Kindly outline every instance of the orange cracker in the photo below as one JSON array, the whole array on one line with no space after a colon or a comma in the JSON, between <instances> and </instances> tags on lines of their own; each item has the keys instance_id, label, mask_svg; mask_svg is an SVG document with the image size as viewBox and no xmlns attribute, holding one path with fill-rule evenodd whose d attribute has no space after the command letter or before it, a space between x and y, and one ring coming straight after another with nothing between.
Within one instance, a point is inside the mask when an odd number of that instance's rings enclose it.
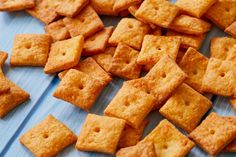
<instances>
[{"instance_id":1,"label":"orange cracker","mask_svg":"<svg viewBox=\"0 0 236 157\"><path fill-rule=\"evenodd\" d=\"M8 53L1 51L0 52L0 69L2 67L8 57Z\"/></svg>"},{"instance_id":2,"label":"orange cracker","mask_svg":"<svg viewBox=\"0 0 236 157\"><path fill-rule=\"evenodd\" d=\"M92 76L74 69L70 69L67 73L63 78L62 80L56 89L53 95L55 97L62 100L69 102L74 105L81 108L86 111L88 111L96 100L102 90L105 86L104 82L93 77Z\"/></svg>"},{"instance_id":3,"label":"orange cracker","mask_svg":"<svg viewBox=\"0 0 236 157\"><path fill-rule=\"evenodd\" d=\"M202 81L205 74L208 62L208 58L196 50L190 47L186 52L179 64L180 68L188 75L188 77L185 81L186 83L196 90L201 93L202 91Z\"/></svg>"},{"instance_id":4,"label":"orange cracker","mask_svg":"<svg viewBox=\"0 0 236 157\"><path fill-rule=\"evenodd\" d=\"M78 137L78 140L76 144L76 148L79 150L84 151L90 151L101 152L110 154L114 154L116 151L117 145L119 141L120 137L125 126L125 121L121 119L110 117L103 116L99 116L94 114L88 114L87 118L86 118L82 128Z\"/></svg>"},{"instance_id":5,"label":"orange cracker","mask_svg":"<svg viewBox=\"0 0 236 157\"><path fill-rule=\"evenodd\" d=\"M169 156L174 157L183 157L187 155L188 153L195 145L194 143L179 131L175 127L175 126L171 124L168 120L164 119L159 123L157 127L142 140L141 143L148 142L153 142L154 144L156 155L158 155L158 157L165 157Z\"/></svg>"},{"instance_id":6,"label":"orange cracker","mask_svg":"<svg viewBox=\"0 0 236 157\"><path fill-rule=\"evenodd\" d=\"M137 129L133 128L128 125L126 125L123 131L119 141L118 146L119 148L123 148L133 146L137 144L141 138L143 134L144 130L147 125L148 121L146 118Z\"/></svg>"},{"instance_id":7,"label":"orange cracker","mask_svg":"<svg viewBox=\"0 0 236 157\"><path fill-rule=\"evenodd\" d=\"M108 84L112 79L110 75L101 68L93 58L89 57L79 63L77 66L73 67L73 69L75 69L85 73L95 78L96 79L100 80L104 82L104 84ZM68 71L69 70L66 70L58 74L61 80L65 76Z\"/></svg>"},{"instance_id":8,"label":"orange cracker","mask_svg":"<svg viewBox=\"0 0 236 157\"><path fill-rule=\"evenodd\" d=\"M223 117L220 116L213 112L192 132L190 134L190 138L192 138L200 147L211 155L215 156L216 155L227 145L235 138L236 134L236 125L234 125L228 120Z\"/></svg>"},{"instance_id":9,"label":"orange cracker","mask_svg":"<svg viewBox=\"0 0 236 157\"><path fill-rule=\"evenodd\" d=\"M113 31L113 27L111 26L106 28L105 28L102 30L91 36L85 40L84 47L82 54L83 56L87 56L94 55L101 53L105 50L106 46L107 46L108 40L110 37Z\"/></svg>"},{"instance_id":10,"label":"orange cracker","mask_svg":"<svg viewBox=\"0 0 236 157\"><path fill-rule=\"evenodd\" d=\"M236 140L235 138L232 142L223 149L224 152L236 152ZM229 117L223 117L226 119L232 123L232 124L236 126L236 116L231 116Z\"/></svg>"},{"instance_id":11,"label":"orange cracker","mask_svg":"<svg viewBox=\"0 0 236 157\"><path fill-rule=\"evenodd\" d=\"M113 56L110 67L109 72L111 72L113 74L122 78L129 79L134 79L139 78L141 71L141 65L138 65L137 63L137 59L139 52L136 50L130 47L125 44L119 43Z\"/></svg>"},{"instance_id":12,"label":"orange cracker","mask_svg":"<svg viewBox=\"0 0 236 157\"><path fill-rule=\"evenodd\" d=\"M177 2L175 4L184 12L188 14L196 17L199 18L204 14L208 11L207 10L218 0L177 0Z\"/></svg>"},{"instance_id":13,"label":"orange cracker","mask_svg":"<svg viewBox=\"0 0 236 157\"><path fill-rule=\"evenodd\" d=\"M79 35L83 35L86 38L103 29L104 28L104 24L103 23L95 11L91 6L86 6L78 15L73 18L67 17L66 16L63 20L71 36L74 37Z\"/></svg>"},{"instance_id":14,"label":"orange cracker","mask_svg":"<svg viewBox=\"0 0 236 157\"><path fill-rule=\"evenodd\" d=\"M226 37L219 37L217 38L212 38L211 41L211 48L210 46L211 53L211 57L223 60L227 60L236 61L236 40L232 38Z\"/></svg>"},{"instance_id":15,"label":"orange cracker","mask_svg":"<svg viewBox=\"0 0 236 157\"><path fill-rule=\"evenodd\" d=\"M54 21L59 18L59 16L56 12L56 8L59 4L61 2L54 0L36 0L35 2L36 4L34 8L31 8L26 10L27 12L41 21L46 24L48 24Z\"/></svg>"},{"instance_id":16,"label":"orange cracker","mask_svg":"<svg viewBox=\"0 0 236 157\"><path fill-rule=\"evenodd\" d=\"M103 1L99 0L90 0L90 4L96 11L99 15L110 15L114 16L118 15L118 12L116 12L113 10L113 6L114 6L116 0L101 0Z\"/></svg>"},{"instance_id":17,"label":"orange cracker","mask_svg":"<svg viewBox=\"0 0 236 157\"><path fill-rule=\"evenodd\" d=\"M50 35L46 34L19 34L15 36L14 43L12 51L10 60L10 64L13 66L45 66L45 65L47 61L50 48L52 39L51 39Z\"/></svg>"},{"instance_id":18,"label":"orange cracker","mask_svg":"<svg viewBox=\"0 0 236 157\"><path fill-rule=\"evenodd\" d=\"M169 27L169 28L181 33L196 35L200 35L205 33L209 31L211 28L211 24L206 22L203 20L193 17L186 15L181 15L177 17L173 20L173 21Z\"/></svg>"},{"instance_id":19,"label":"orange cracker","mask_svg":"<svg viewBox=\"0 0 236 157\"><path fill-rule=\"evenodd\" d=\"M213 58L210 58L208 64L203 80L202 88L204 92L210 93L223 96L232 96L236 95L236 63L235 63L232 61L225 61Z\"/></svg>"},{"instance_id":20,"label":"orange cracker","mask_svg":"<svg viewBox=\"0 0 236 157\"><path fill-rule=\"evenodd\" d=\"M116 12L120 12L125 10L129 8L130 6L141 3L143 1L141 0L115 0L114 7L113 5L113 10Z\"/></svg>"},{"instance_id":21,"label":"orange cracker","mask_svg":"<svg viewBox=\"0 0 236 157\"><path fill-rule=\"evenodd\" d=\"M126 120L126 123L130 125L132 127L137 129L141 124L145 118L152 109L153 106L155 102L155 98L151 95L144 92L128 84L124 83L122 87L104 111L105 115L120 118Z\"/></svg>"},{"instance_id":22,"label":"orange cracker","mask_svg":"<svg viewBox=\"0 0 236 157\"><path fill-rule=\"evenodd\" d=\"M164 0L144 0L143 2L137 11L135 15L139 18L144 20L150 23L152 23L165 28L168 28L171 23L174 19L178 13L179 11L178 7L171 3L171 2Z\"/></svg>"},{"instance_id":23,"label":"orange cracker","mask_svg":"<svg viewBox=\"0 0 236 157\"><path fill-rule=\"evenodd\" d=\"M41 122L33 128L31 129L20 137L20 142L32 152L35 156L40 157L38 156L45 157L54 156L56 155L66 147L76 142L77 137L76 136L70 129L58 120L51 115L49 115Z\"/></svg>"},{"instance_id":24,"label":"orange cracker","mask_svg":"<svg viewBox=\"0 0 236 157\"><path fill-rule=\"evenodd\" d=\"M236 99L235 98L231 98L230 101L230 103L234 110L236 111Z\"/></svg>"},{"instance_id":25,"label":"orange cracker","mask_svg":"<svg viewBox=\"0 0 236 157\"><path fill-rule=\"evenodd\" d=\"M46 33L47 33L52 37L54 41L58 41L67 39L71 36L70 35L67 29L66 28L64 23L63 20L59 20L54 22L53 22L50 24L45 26L44 28Z\"/></svg>"},{"instance_id":26,"label":"orange cracker","mask_svg":"<svg viewBox=\"0 0 236 157\"><path fill-rule=\"evenodd\" d=\"M81 35L67 40L59 41L56 42L52 44L51 49L49 55L49 57L44 69L44 72L48 74L62 71L73 67L77 65L80 59L81 54L83 47L84 39Z\"/></svg>"},{"instance_id":27,"label":"orange cracker","mask_svg":"<svg viewBox=\"0 0 236 157\"><path fill-rule=\"evenodd\" d=\"M149 31L149 25L145 24L144 23L133 18L123 18L119 23L115 29L112 35L109 40L109 44L113 46L119 45L117 44L120 42L121 42L130 46L136 49L140 49L144 37Z\"/></svg>"},{"instance_id":28,"label":"orange cracker","mask_svg":"<svg viewBox=\"0 0 236 157\"><path fill-rule=\"evenodd\" d=\"M0 0L0 11L17 11L26 9L31 8L35 6L35 1L33 0L13 0L15 1L9 0Z\"/></svg>"},{"instance_id":29,"label":"orange cracker","mask_svg":"<svg viewBox=\"0 0 236 157\"><path fill-rule=\"evenodd\" d=\"M229 34L233 37L236 38L236 21L234 22L229 26L225 29L225 32Z\"/></svg>"},{"instance_id":30,"label":"orange cracker","mask_svg":"<svg viewBox=\"0 0 236 157\"><path fill-rule=\"evenodd\" d=\"M222 29L224 30L226 28L236 20L236 1L234 0L219 0L206 12L205 16L208 18L218 26Z\"/></svg>"},{"instance_id":31,"label":"orange cracker","mask_svg":"<svg viewBox=\"0 0 236 157\"><path fill-rule=\"evenodd\" d=\"M60 15L69 17L73 17L79 13L89 2L89 0L63 0L63 2L62 0L58 6L57 5L56 12Z\"/></svg>"},{"instance_id":32,"label":"orange cracker","mask_svg":"<svg viewBox=\"0 0 236 157\"><path fill-rule=\"evenodd\" d=\"M160 110L159 112L165 117L171 121L175 124L176 124L189 133L195 129L201 120L202 118L211 107L212 105L211 101L187 85L186 84L182 84L181 86L176 89L174 94L171 96Z\"/></svg>"}]
</instances>

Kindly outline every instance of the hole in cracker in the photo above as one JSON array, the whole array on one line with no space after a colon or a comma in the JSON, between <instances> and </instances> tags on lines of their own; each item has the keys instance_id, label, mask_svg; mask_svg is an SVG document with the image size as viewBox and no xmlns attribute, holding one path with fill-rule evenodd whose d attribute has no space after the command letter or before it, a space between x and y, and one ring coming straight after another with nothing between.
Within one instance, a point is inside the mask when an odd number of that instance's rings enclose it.
<instances>
[{"instance_id":1,"label":"hole in cracker","mask_svg":"<svg viewBox=\"0 0 236 157\"><path fill-rule=\"evenodd\" d=\"M166 78L166 74L164 73L160 76L162 76L162 78Z\"/></svg>"},{"instance_id":2,"label":"hole in cracker","mask_svg":"<svg viewBox=\"0 0 236 157\"><path fill-rule=\"evenodd\" d=\"M214 135L215 133L215 131L214 130L210 130L210 134Z\"/></svg>"},{"instance_id":3,"label":"hole in cracker","mask_svg":"<svg viewBox=\"0 0 236 157\"><path fill-rule=\"evenodd\" d=\"M133 25L129 24L128 27L130 29L134 28L133 27Z\"/></svg>"},{"instance_id":4,"label":"hole in cracker","mask_svg":"<svg viewBox=\"0 0 236 157\"><path fill-rule=\"evenodd\" d=\"M185 103L186 106L189 106L190 104L189 100L188 102L187 100Z\"/></svg>"},{"instance_id":5,"label":"hole in cracker","mask_svg":"<svg viewBox=\"0 0 236 157\"><path fill-rule=\"evenodd\" d=\"M47 139L49 137L48 134L43 134L43 138Z\"/></svg>"},{"instance_id":6,"label":"hole in cracker","mask_svg":"<svg viewBox=\"0 0 236 157\"><path fill-rule=\"evenodd\" d=\"M97 127L93 130L98 133L100 132L100 128L98 127Z\"/></svg>"},{"instance_id":7,"label":"hole in cracker","mask_svg":"<svg viewBox=\"0 0 236 157\"><path fill-rule=\"evenodd\" d=\"M221 73L220 76L223 77L225 76L225 73Z\"/></svg>"},{"instance_id":8,"label":"hole in cracker","mask_svg":"<svg viewBox=\"0 0 236 157\"><path fill-rule=\"evenodd\" d=\"M227 12L230 12L230 9L229 8L225 8L226 13Z\"/></svg>"},{"instance_id":9,"label":"hole in cracker","mask_svg":"<svg viewBox=\"0 0 236 157\"><path fill-rule=\"evenodd\" d=\"M62 55L65 56L66 54L66 52L63 52Z\"/></svg>"},{"instance_id":10,"label":"hole in cracker","mask_svg":"<svg viewBox=\"0 0 236 157\"><path fill-rule=\"evenodd\" d=\"M30 49L31 48L31 44L29 43L28 42L25 46L26 49Z\"/></svg>"},{"instance_id":11,"label":"hole in cracker","mask_svg":"<svg viewBox=\"0 0 236 157\"><path fill-rule=\"evenodd\" d=\"M85 22L85 19L81 19L81 22Z\"/></svg>"},{"instance_id":12,"label":"hole in cracker","mask_svg":"<svg viewBox=\"0 0 236 157\"><path fill-rule=\"evenodd\" d=\"M93 37L89 39L91 40L89 41L94 41L96 39Z\"/></svg>"},{"instance_id":13,"label":"hole in cracker","mask_svg":"<svg viewBox=\"0 0 236 157\"><path fill-rule=\"evenodd\" d=\"M194 70L193 73L195 75L197 75L198 71L197 73L197 70Z\"/></svg>"},{"instance_id":14,"label":"hole in cracker","mask_svg":"<svg viewBox=\"0 0 236 157\"><path fill-rule=\"evenodd\" d=\"M226 52L230 50L228 49L230 48L226 47L224 49Z\"/></svg>"},{"instance_id":15,"label":"hole in cracker","mask_svg":"<svg viewBox=\"0 0 236 157\"><path fill-rule=\"evenodd\" d=\"M79 84L78 87L81 91L84 87L82 84Z\"/></svg>"},{"instance_id":16,"label":"hole in cracker","mask_svg":"<svg viewBox=\"0 0 236 157\"><path fill-rule=\"evenodd\" d=\"M162 147L165 149L169 148L168 147L166 144Z\"/></svg>"},{"instance_id":17,"label":"hole in cracker","mask_svg":"<svg viewBox=\"0 0 236 157\"><path fill-rule=\"evenodd\" d=\"M131 62L128 60L126 60L125 63L128 64Z\"/></svg>"},{"instance_id":18,"label":"hole in cracker","mask_svg":"<svg viewBox=\"0 0 236 157\"><path fill-rule=\"evenodd\" d=\"M159 52L161 49L158 45L156 48Z\"/></svg>"},{"instance_id":19,"label":"hole in cracker","mask_svg":"<svg viewBox=\"0 0 236 157\"><path fill-rule=\"evenodd\" d=\"M130 104L128 100L127 99L124 103L125 106L129 106Z\"/></svg>"}]
</instances>

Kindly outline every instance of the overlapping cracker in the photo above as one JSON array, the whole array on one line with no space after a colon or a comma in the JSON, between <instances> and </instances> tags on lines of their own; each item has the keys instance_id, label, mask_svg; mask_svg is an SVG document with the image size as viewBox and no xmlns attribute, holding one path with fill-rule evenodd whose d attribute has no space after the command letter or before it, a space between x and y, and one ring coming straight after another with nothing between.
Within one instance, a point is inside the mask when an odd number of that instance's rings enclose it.
<instances>
[{"instance_id":1,"label":"overlapping cracker","mask_svg":"<svg viewBox=\"0 0 236 157\"><path fill-rule=\"evenodd\" d=\"M12 51L10 60L10 64L13 66L45 66L46 62L47 62L48 56L49 53L52 40L49 34L19 34L15 36L14 43Z\"/></svg>"},{"instance_id":2,"label":"overlapping cracker","mask_svg":"<svg viewBox=\"0 0 236 157\"><path fill-rule=\"evenodd\" d=\"M58 120L51 115L49 115L41 122L33 128L28 131L20 137L20 142L24 145L36 156L43 156L47 157L56 155L66 147L76 142L77 137L76 136L70 129Z\"/></svg>"},{"instance_id":3,"label":"overlapping cracker","mask_svg":"<svg viewBox=\"0 0 236 157\"><path fill-rule=\"evenodd\" d=\"M236 99L235 98L231 98L230 101L230 103L234 110L236 111Z\"/></svg>"},{"instance_id":4,"label":"overlapping cracker","mask_svg":"<svg viewBox=\"0 0 236 157\"><path fill-rule=\"evenodd\" d=\"M63 20L67 29L72 37L79 36L77 35L82 35L86 38L103 29L104 27L103 23L95 11L92 7L88 5L76 16L74 18L66 17Z\"/></svg>"},{"instance_id":5,"label":"overlapping cracker","mask_svg":"<svg viewBox=\"0 0 236 157\"><path fill-rule=\"evenodd\" d=\"M8 53L6 52L0 51L0 69L2 67L8 57Z\"/></svg>"},{"instance_id":6,"label":"overlapping cracker","mask_svg":"<svg viewBox=\"0 0 236 157\"><path fill-rule=\"evenodd\" d=\"M35 1L33 0L0 0L0 11L17 11L26 9L31 8L35 6Z\"/></svg>"},{"instance_id":7,"label":"overlapping cracker","mask_svg":"<svg viewBox=\"0 0 236 157\"><path fill-rule=\"evenodd\" d=\"M125 44L121 43L119 43L113 56L109 70L111 73L122 78L129 79L134 79L139 78L141 71L142 66L137 64L137 60L139 52Z\"/></svg>"},{"instance_id":8,"label":"overlapping cracker","mask_svg":"<svg viewBox=\"0 0 236 157\"><path fill-rule=\"evenodd\" d=\"M235 138L236 134L236 125L233 125L232 122L220 116L213 112L192 132L190 134L190 138L191 138L203 149L211 155L215 156L216 155L227 145Z\"/></svg>"},{"instance_id":9,"label":"overlapping cracker","mask_svg":"<svg viewBox=\"0 0 236 157\"><path fill-rule=\"evenodd\" d=\"M186 52L186 49L179 49L179 51L176 58L176 63L179 64Z\"/></svg>"},{"instance_id":10,"label":"overlapping cracker","mask_svg":"<svg viewBox=\"0 0 236 157\"><path fill-rule=\"evenodd\" d=\"M228 152L236 152L236 139L234 139L231 143L224 148L223 151ZM232 124L236 126L236 116L230 116L228 117L223 117L226 119L232 123Z\"/></svg>"},{"instance_id":11,"label":"overlapping cracker","mask_svg":"<svg viewBox=\"0 0 236 157\"><path fill-rule=\"evenodd\" d=\"M233 37L236 38L236 22L233 22L232 24L225 29L225 32L229 34Z\"/></svg>"},{"instance_id":12,"label":"overlapping cracker","mask_svg":"<svg viewBox=\"0 0 236 157\"><path fill-rule=\"evenodd\" d=\"M112 35L109 40L109 44L113 46L119 45L117 44L120 42L121 42L130 46L136 49L140 49L144 37L149 31L149 25L145 24L144 23L133 18L123 18L119 23L112 34Z\"/></svg>"},{"instance_id":13,"label":"overlapping cracker","mask_svg":"<svg viewBox=\"0 0 236 157\"><path fill-rule=\"evenodd\" d=\"M194 143L179 131L175 127L175 126L171 124L168 120L165 119L160 122L157 127L142 140L141 143L148 142L153 142L154 144L156 155L158 155L158 157L164 157L169 156L182 157L187 155L188 153L195 145Z\"/></svg>"},{"instance_id":14,"label":"overlapping cracker","mask_svg":"<svg viewBox=\"0 0 236 157\"><path fill-rule=\"evenodd\" d=\"M138 4L142 2L142 0L115 0L114 7L113 5L113 10L116 12L120 12L125 10L129 8L130 6Z\"/></svg>"},{"instance_id":15,"label":"overlapping cracker","mask_svg":"<svg viewBox=\"0 0 236 157\"><path fill-rule=\"evenodd\" d=\"M84 48L82 54L84 56L96 55L97 54L102 53L105 49L107 45L109 39L113 31L113 27L111 26L109 27L107 27L93 35L86 39L84 44Z\"/></svg>"},{"instance_id":16,"label":"overlapping cracker","mask_svg":"<svg viewBox=\"0 0 236 157\"><path fill-rule=\"evenodd\" d=\"M114 6L116 0L101 0L103 1L99 0L90 0L90 4L96 11L99 15L109 15L114 16L118 15L118 12L116 12L113 10L113 6Z\"/></svg>"},{"instance_id":17,"label":"overlapping cracker","mask_svg":"<svg viewBox=\"0 0 236 157\"><path fill-rule=\"evenodd\" d=\"M79 61L83 47L84 41L83 35L82 37L81 35L70 39L69 39L61 41L58 41L52 44L51 49L49 55L49 57L44 69L44 72L48 74L62 71L73 67L77 65Z\"/></svg>"},{"instance_id":18,"label":"overlapping cracker","mask_svg":"<svg viewBox=\"0 0 236 157\"><path fill-rule=\"evenodd\" d=\"M94 114L88 114L88 115L85 121L78 137L78 140L76 144L76 148L79 150L86 151L93 151L106 153L110 154L114 154L116 150L120 137L125 126L125 121L121 119L110 117L103 116L99 116Z\"/></svg>"}]
</instances>

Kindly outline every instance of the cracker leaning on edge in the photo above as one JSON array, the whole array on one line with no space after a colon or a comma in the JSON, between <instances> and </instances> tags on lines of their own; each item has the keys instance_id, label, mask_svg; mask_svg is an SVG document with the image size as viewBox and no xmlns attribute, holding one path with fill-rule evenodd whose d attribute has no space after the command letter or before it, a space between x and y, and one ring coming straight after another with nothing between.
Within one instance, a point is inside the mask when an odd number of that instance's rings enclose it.
<instances>
[{"instance_id":1,"label":"cracker leaning on edge","mask_svg":"<svg viewBox=\"0 0 236 157\"><path fill-rule=\"evenodd\" d=\"M8 53L1 51L0 52L0 69L2 67L8 57Z\"/></svg>"},{"instance_id":2,"label":"cracker leaning on edge","mask_svg":"<svg viewBox=\"0 0 236 157\"><path fill-rule=\"evenodd\" d=\"M0 11L17 11L26 9L31 8L35 6L35 0L1 0L0 3Z\"/></svg>"}]
</instances>

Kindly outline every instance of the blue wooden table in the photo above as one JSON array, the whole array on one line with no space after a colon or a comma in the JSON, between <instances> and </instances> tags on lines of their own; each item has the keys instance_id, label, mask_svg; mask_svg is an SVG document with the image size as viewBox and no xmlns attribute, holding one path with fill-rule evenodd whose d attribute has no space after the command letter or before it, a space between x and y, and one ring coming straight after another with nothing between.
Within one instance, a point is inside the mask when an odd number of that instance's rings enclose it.
<instances>
[{"instance_id":1,"label":"blue wooden table","mask_svg":"<svg viewBox=\"0 0 236 157\"><path fill-rule=\"evenodd\" d=\"M52 95L59 82L58 78L54 76L44 74L43 69L30 67L13 68L9 66L9 58L4 67L4 71L7 77L31 94L31 99L14 110L4 118L0 120L0 157L31 157L32 155L28 150L19 143L19 137L28 130L44 119L47 115L51 114L53 115L64 123L78 135L87 113L80 109L60 100L53 98ZM0 13L0 50L7 51L10 55L14 37L16 34L33 33L44 33L43 29L44 25L24 12L17 12L13 13ZM112 82L107 86L98 99L90 112L93 113L102 115L105 108L119 89L122 84L123 80L116 78L114 78ZM220 97L213 97L214 107L210 112L214 111L221 115L236 116L236 112L234 112L228 102L228 99ZM103 154L82 152L75 150L74 145L67 148L57 156L62 157L66 156L71 157L96 157L110 156ZM211 37L218 36L226 36L223 32L215 27L214 27L205 40L202 49L201 47L201 52L207 55L209 54L209 42ZM150 123L146 129L144 137L164 118L157 112L152 112L149 116ZM197 147L196 147L190 152L189 157L203 157L208 155ZM119 20L118 18L101 17L107 26L112 25L116 25ZM236 156L235 154L221 154L220 157L231 157Z\"/></svg>"}]
</instances>

